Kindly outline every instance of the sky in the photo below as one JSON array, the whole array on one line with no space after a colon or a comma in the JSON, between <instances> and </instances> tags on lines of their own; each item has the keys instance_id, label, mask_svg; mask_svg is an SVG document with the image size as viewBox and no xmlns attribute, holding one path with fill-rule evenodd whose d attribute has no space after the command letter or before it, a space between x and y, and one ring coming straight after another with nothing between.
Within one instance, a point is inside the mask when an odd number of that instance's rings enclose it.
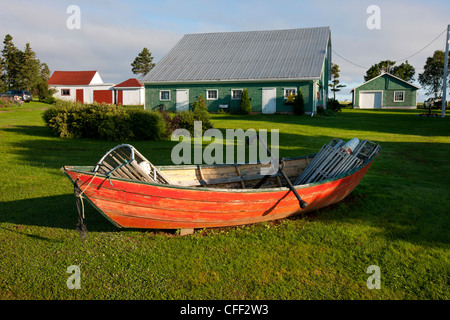
<instances>
[{"instance_id":1,"label":"sky","mask_svg":"<svg viewBox=\"0 0 450 320\"><path fill-rule=\"evenodd\" d=\"M351 99L350 90L364 82L364 75L370 66L387 59L402 63L406 57L416 70L414 83L418 85L418 74L422 72L427 58L436 50L445 50L446 35L444 31L450 23L450 0L369 0L312 1L288 0L279 1L259 0L220 1L212 0L186 0L156 1L130 0L126 1L112 0L69 1L51 0L0 0L0 35L2 42L6 34L10 34L16 47L23 50L28 42L41 62L47 63L51 71L62 70L98 70L104 82L117 84L135 76L131 71L131 63L144 47L148 48L157 63L185 34L211 32L271 30L329 26L331 30L332 48L332 62L340 65L340 83L347 86L335 96L340 100ZM424 90L419 90L419 102L427 98ZM72 11L73 4L78 7L80 11Z\"/></svg>"}]
</instances>

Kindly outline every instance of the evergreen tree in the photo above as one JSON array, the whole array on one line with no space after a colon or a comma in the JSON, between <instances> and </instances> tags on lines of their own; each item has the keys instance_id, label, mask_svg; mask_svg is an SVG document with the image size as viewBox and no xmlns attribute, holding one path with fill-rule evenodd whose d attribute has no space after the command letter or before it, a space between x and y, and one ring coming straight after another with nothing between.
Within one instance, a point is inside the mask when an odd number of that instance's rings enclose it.
<instances>
[{"instance_id":1,"label":"evergreen tree","mask_svg":"<svg viewBox=\"0 0 450 320\"><path fill-rule=\"evenodd\" d=\"M147 48L144 47L143 50L142 50L131 64L133 73L138 75L145 76L155 65L152 61L154 60L153 59L152 55Z\"/></svg>"},{"instance_id":2,"label":"evergreen tree","mask_svg":"<svg viewBox=\"0 0 450 320\"><path fill-rule=\"evenodd\" d=\"M48 81L50 77L50 70L47 64L46 63L42 63L39 68L39 76L38 81L36 85L36 94L37 94L40 101L44 101L51 102L55 99L52 99L53 94L56 93L56 89L49 89L48 85Z\"/></svg>"},{"instance_id":3,"label":"evergreen tree","mask_svg":"<svg viewBox=\"0 0 450 320\"><path fill-rule=\"evenodd\" d=\"M340 84L340 82L338 78L340 77L339 72L340 72L339 67L338 65L333 63L332 65L331 72L332 79L331 84L329 84L333 93L334 100L335 98L335 93L341 90L341 88L346 87L346 85L344 85Z\"/></svg>"},{"instance_id":4,"label":"evergreen tree","mask_svg":"<svg viewBox=\"0 0 450 320\"><path fill-rule=\"evenodd\" d=\"M1 55L0 56L0 92L2 92L6 91L6 85L4 85L4 83L2 79L3 77L3 68L2 61L3 59Z\"/></svg>"},{"instance_id":5,"label":"evergreen tree","mask_svg":"<svg viewBox=\"0 0 450 320\"><path fill-rule=\"evenodd\" d=\"M294 114L298 115L302 115L305 113L304 108L304 101L302 93L300 88L298 88L298 91L296 96L294 100Z\"/></svg>"},{"instance_id":6,"label":"evergreen tree","mask_svg":"<svg viewBox=\"0 0 450 320\"><path fill-rule=\"evenodd\" d=\"M3 69L2 80L7 88L10 89L20 86L20 78L21 68L20 63L22 59L23 53L18 49L14 45L12 41L13 37L9 34L7 34L4 39L4 47L2 51L2 55L3 57L1 61L2 67Z\"/></svg>"},{"instance_id":7,"label":"evergreen tree","mask_svg":"<svg viewBox=\"0 0 450 320\"><path fill-rule=\"evenodd\" d=\"M247 89L243 89L241 99L240 106L240 110L241 114L249 115L251 112L251 105Z\"/></svg>"},{"instance_id":8,"label":"evergreen tree","mask_svg":"<svg viewBox=\"0 0 450 320\"><path fill-rule=\"evenodd\" d=\"M12 41L13 39L11 35L7 34L3 42L4 46L0 58L0 87L1 91L16 89L22 90L22 89L31 91L33 95L38 95L41 100L47 100L55 92L48 89L48 81L50 77L50 71L47 64L41 63L32 49L29 43L26 44L24 51L22 51L15 47Z\"/></svg>"},{"instance_id":9,"label":"evergreen tree","mask_svg":"<svg viewBox=\"0 0 450 320\"><path fill-rule=\"evenodd\" d=\"M41 81L40 76L40 71L41 64L35 53L31 48L30 44L27 43L20 62L20 88L23 89L32 91L33 89L37 87L38 83Z\"/></svg>"}]
</instances>

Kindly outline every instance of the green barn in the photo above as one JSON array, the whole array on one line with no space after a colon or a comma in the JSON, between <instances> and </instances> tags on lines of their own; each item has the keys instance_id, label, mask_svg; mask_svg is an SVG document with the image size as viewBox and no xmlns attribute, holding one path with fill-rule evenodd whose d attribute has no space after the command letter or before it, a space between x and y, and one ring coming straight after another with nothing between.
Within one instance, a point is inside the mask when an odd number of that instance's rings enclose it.
<instances>
[{"instance_id":1,"label":"green barn","mask_svg":"<svg viewBox=\"0 0 450 320\"><path fill-rule=\"evenodd\" d=\"M367 109L415 109L417 106L417 95L420 88L393 75L388 73L384 73L352 89L352 100L354 108Z\"/></svg>"},{"instance_id":2,"label":"green barn","mask_svg":"<svg viewBox=\"0 0 450 320\"><path fill-rule=\"evenodd\" d=\"M205 98L209 112L216 112L221 109L230 112L239 110L242 90L247 88L254 113L293 113L291 94L295 96L300 87L305 103L305 112L309 114L316 111L319 105L326 106L328 95L328 84L331 74L331 32L329 27L263 31L187 34L170 50L142 80L145 87L145 109L153 109L161 106L172 111L181 111L189 109L190 105L202 94Z\"/></svg>"}]
</instances>

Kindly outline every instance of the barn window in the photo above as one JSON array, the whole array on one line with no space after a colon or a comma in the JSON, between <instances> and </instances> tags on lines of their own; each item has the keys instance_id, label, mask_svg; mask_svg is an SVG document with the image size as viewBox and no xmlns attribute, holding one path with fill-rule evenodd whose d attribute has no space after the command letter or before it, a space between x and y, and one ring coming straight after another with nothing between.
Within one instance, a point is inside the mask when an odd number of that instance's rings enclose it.
<instances>
[{"instance_id":1,"label":"barn window","mask_svg":"<svg viewBox=\"0 0 450 320\"><path fill-rule=\"evenodd\" d=\"M171 93L170 90L162 90L158 93L160 93L160 101L169 101L171 100L170 93Z\"/></svg>"},{"instance_id":2,"label":"barn window","mask_svg":"<svg viewBox=\"0 0 450 320\"><path fill-rule=\"evenodd\" d=\"M297 92L296 88L284 88L284 98L286 101L287 97L287 96L291 95L291 94L295 96L297 94L296 90Z\"/></svg>"},{"instance_id":3,"label":"barn window","mask_svg":"<svg viewBox=\"0 0 450 320\"><path fill-rule=\"evenodd\" d=\"M231 98L234 100L240 100L242 96L242 93L243 89L232 89L231 92Z\"/></svg>"},{"instance_id":4,"label":"barn window","mask_svg":"<svg viewBox=\"0 0 450 320\"><path fill-rule=\"evenodd\" d=\"M70 96L70 89L61 89L61 96Z\"/></svg>"},{"instance_id":5,"label":"barn window","mask_svg":"<svg viewBox=\"0 0 450 320\"><path fill-rule=\"evenodd\" d=\"M394 94L394 102L404 102L404 91L395 91Z\"/></svg>"},{"instance_id":6,"label":"barn window","mask_svg":"<svg viewBox=\"0 0 450 320\"><path fill-rule=\"evenodd\" d=\"M207 100L217 100L218 98L218 90L216 89L210 89L208 90L207 91Z\"/></svg>"}]
</instances>

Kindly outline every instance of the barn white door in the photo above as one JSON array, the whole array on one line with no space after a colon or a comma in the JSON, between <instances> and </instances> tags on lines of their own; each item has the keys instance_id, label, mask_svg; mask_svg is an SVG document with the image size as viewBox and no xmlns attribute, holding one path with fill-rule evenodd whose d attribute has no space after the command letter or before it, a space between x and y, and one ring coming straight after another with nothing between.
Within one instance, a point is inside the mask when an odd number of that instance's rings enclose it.
<instances>
[{"instance_id":1,"label":"barn white door","mask_svg":"<svg viewBox=\"0 0 450 320\"><path fill-rule=\"evenodd\" d=\"M360 92L359 95L359 104L360 108L373 109L379 109L381 108L382 96L382 92Z\"/></svg>"},{"instance_id":2,"label":"barn white door","mask_svg":"<svg viewBox=\"0 0 450 320\"><path fill-rule=\"evenodd\" d=\"M189 110L189 90L187 89L177 89L176 92L176 111L179 112Z\"/></svg>"},{"instance_id":3,"label":"barn white door","mask_svg":"<svg viewBox=\"0 0 450 320\"><path fill-rule=\"evenodd\" d=\"M276 88L263 88L262 91L262 113L267 114L272 114L276 112Z\"/></svg>"}]
</instances>

